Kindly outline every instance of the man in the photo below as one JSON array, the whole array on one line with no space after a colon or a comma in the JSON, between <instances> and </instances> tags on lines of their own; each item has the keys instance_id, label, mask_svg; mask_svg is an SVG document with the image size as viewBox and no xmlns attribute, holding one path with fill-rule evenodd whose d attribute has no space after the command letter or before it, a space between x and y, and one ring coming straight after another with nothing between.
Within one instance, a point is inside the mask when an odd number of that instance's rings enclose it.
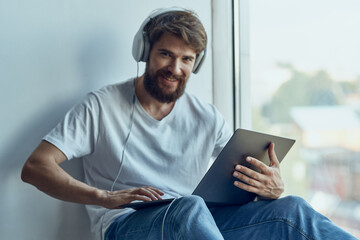
<instances>
[{"instance_id":1,"label":"man","mask_svg":"<svg viewBox=\"0 0 360 240\"><path fill-rule=\"evenodd\" d=\"M189 196L206 171L209 159L218 155L231 136L231 130L213 105L203 103L193 96L183 91L192 72L197 72L205 55L207 39L205 31L201 23L194 13L181 9L162 9L152 14L142 25L134 40L133 55L136 61L147 61L144 75L121 83L109 86L89 94L83 101L68 112L63 121L50 132L30 156L23 168L22 179L34 185L42 191L58 199L86 204L93 228L99 238L114 239L282 239L349 239L354 238L331 223L328 219L317 213L301 199L292 197L278 199L283 191L283 183L280 176L279 165L273 145L269 146L270 166L266 166L256 159L249 157L248 161L262 170L260 174L245 167L235 166L233 175L240 180L233 183L238 187L257 194L262 198L279 200L252 202L242 206L208 208L202 199L196 196ZM75 180L58 166L65 160L80 157L84 158L85 183ZM135 200L146 201L157 200L166 197L176 197L171 204L137 210L118 207Z\"/></svg>"}]
</instances>

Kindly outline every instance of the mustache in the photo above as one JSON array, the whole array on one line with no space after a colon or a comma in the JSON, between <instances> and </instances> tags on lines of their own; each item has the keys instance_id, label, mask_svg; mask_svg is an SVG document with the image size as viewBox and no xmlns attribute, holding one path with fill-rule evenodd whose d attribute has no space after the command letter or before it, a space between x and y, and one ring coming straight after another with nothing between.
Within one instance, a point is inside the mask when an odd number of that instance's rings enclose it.
<instances>
[{"instance_id":1,"label":"mustache","mask_svg":"<svg viewBox=\"0 0 360 240\"><path fill-rule=\"evenodd\" d=\"M173 75L170 71L164 70L158 70L157 73L165 78L177 79L175 80L180 81L184 81L185 77L182 75Z\"/></svg>"}]
</instances>

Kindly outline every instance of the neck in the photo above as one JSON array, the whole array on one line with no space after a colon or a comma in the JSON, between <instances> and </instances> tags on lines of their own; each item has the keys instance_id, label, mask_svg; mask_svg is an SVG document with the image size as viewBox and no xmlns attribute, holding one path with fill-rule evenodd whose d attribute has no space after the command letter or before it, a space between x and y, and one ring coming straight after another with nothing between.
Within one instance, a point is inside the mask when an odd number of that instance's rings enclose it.
<instances>
[{"instance_id":1,"label":"neck","mask_svg":"<svg viewBox=\"0 0 360 240\"><path fill-rule=\"evenodd\" d=\"M152 117L157 120L161 120L169 114L173 108L175 104L175 102L168 103L164 103L160 102L151 96L146 90L143 83L144 75L139 78L135 80L135 92L138 99L145 111Z\"/></svg>"}]
</instances>

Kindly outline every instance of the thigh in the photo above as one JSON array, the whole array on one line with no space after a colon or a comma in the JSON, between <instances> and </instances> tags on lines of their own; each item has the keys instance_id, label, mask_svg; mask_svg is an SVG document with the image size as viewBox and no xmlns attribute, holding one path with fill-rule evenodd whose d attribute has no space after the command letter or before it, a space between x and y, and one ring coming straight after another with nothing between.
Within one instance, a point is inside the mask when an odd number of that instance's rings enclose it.
<instances>
[{"instance_id":1,"label":"thigh","mask_svg":"<svg viewBox=\"0 0 360 240\"><path fill-rule=\"evenodd\" d=\"M292 196L288 196L277 200L252 202L241 206L236 206L216 208L210 209L218 227L225 239L239 239L240 235L244 239L293 239L297 240L310 239L356 239L332 223L329 219L315 211L308 203L301 198Z\"/></svg>"},{"instance_id":2,"label":"thigh","mask_svg":"<svg viewBox=\"0 0 360 240\"><path fill-rule=\"evenodd\" d=\"M112 223L106 232L105 239L121 239L125 240L140 239L176 239L197 240L201 239L212 240L222 240L223 238L212 216L203 199L197 196L187 196L175 200L171 204L158 207L153 207L139 210L129 214L121 216Z\"/></svg>"},{"instance_id":3,"label":"thigh","mask_svg":"<svg viewBox=\"0 0 360 240\"><path fill-rule=\"evenodd\" d=\"M125 214L119 217L110 225L105 234L105 239L108 240L126 239L127 240L150 239L161 239L161 228L162 220L168 205L158 206L141 209L130 213Z\"/></svg>"},{"instance_id":4,"label":"thigh","mask_svg":"<svg viewBox=\"0 0 360 240\"><path fill-rule=\"evenodd\" d=\"M296 229L296 221L288 214L286 214L285 206L279 208L281 205L277 199L273 201L265 201L251 202L247 204L239 206L219 207L211 208L210 210L220 231L225 239L292 239L296 240L307 239L303 234L303 232Z\"/></svg>"}]
</instances>

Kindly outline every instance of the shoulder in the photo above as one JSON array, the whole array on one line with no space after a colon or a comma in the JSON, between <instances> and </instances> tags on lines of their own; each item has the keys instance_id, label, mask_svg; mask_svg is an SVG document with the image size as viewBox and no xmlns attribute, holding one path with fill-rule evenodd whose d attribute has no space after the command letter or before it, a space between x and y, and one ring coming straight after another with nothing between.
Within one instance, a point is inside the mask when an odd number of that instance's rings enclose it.
<instances>
[{"instance_id":1,"label":"shoulder","mask_svg":"<svg viewBox=\"0 0 360 240\"><path fill-rule=\"evenodd\" d=\"M79 102L72 107L69 112L77 113L86 112L93 113L93 114L97 113L101 111L106 111L107 109L111 109L117 105L121 107L125 105L129 105L131 101L132 91L133 93L134 89L131 79L124 81L118 83L105 86L97 90L92 91L87 93Z\"/></svg>"},{"instance_id":2,"label":"shoulder","mask_svg":"<svg viewBox=\"0 0 360 240\"><path fill-rule=\"evenodd\" d=\"M202 126L206 126L210 129L219 129L223 127L225 123L225 119L213 104L204 101L200 99L194 95L189 93L185 93L180 99L180 107L181 115L185 118L190 120L195 121Z\"/></svg>"},{"instance_id":3,"label":"shoulder","mask_svg":"<svg viewBox=\"0 0 360 240\"><path fill-rule=\"evenodd\" d=\"M189 111L191 111L197 113L201 115L204 115L208 117L212 115L217 117L221 116L221 115L215 106L211 103L206 102L200 99L191 93L185 92L181 99L182 103L182 105L187 107Z\"/></svg>"},{"instance_id":4,"label":"shoulder","mask_svg":"<svg viewBox=\"0 0 360 240\"><path fill-rule=\"evenodd\" d=\"M89 107L102 107L116 103L120 104L125 104L131 101L134 90L133 82L130 78L128 80L113 84L105 86L97 90L89 92L83 100L82 103Z\"/></svg>"},{"instance_id":5,"label":"shoulder","mask_svg":"<svg viewBox=\"0 0 360 240\"><path fill-rule=\"evenodd\" d=\"M133 82L132 79L128 79L128 80L113 84L105 86L102 88L98 90L89 93L89 95L91 95L100 99L109 98L127 98L133 94L134 88Z\"/></svg>"},{"instance_id":6,"label":"shoulder","mask_svg":"<svg viewBox=\"0 0 360 240\"><path fill-rule=\"evenodd\" d=\"M215 143L219 146L214 153L218 154L219 150L223 147L230 137L231 137L232 133L231 129L220 112L218 110L213 104L205 102L201 100L197 97L189 93L184 93L181 99L182 103L182 115L203 132L207 132L209 135L209 139L213 138Z\"/></svg>"}]
</instances>

